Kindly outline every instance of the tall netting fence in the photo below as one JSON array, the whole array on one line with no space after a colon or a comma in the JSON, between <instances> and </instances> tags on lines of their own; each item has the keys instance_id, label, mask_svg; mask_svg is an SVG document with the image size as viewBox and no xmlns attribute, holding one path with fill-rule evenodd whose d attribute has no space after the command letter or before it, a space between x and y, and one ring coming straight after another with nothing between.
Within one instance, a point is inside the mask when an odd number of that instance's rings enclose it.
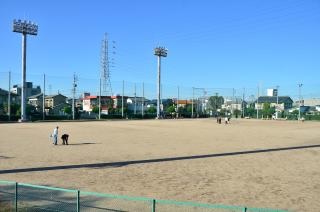
<instances>
[{"instance_id":1,"label":"tall netting fence","mask_svg":"<svg viewBox=\"0 0 320 212\"><path fill-rule=\"evenodd\" d=\"M252 208L240 206L235 206L208 204L189 202L181 202L169 200L159 200L150 198L134 197L119 195L106 194L59 188L58 188L5 181L0 181L0 212L9 212L16 211L31 212L35 211L66 212L103 212L107 211L112 212L178 212L210 212L285 212L286 210L259 208Z\"/></svg>"},{"instance_id":2,"label":"tall netting fence","mask_svg":"<svg viewBox=\"0 0 320 212\"><path fill-rule=\"evenodd\" d=\"M93 76L92 78L79 76L75 73L67 73L63 76L29 73L26 80L27 112L28 118L32 120L51 119L74 119L126 118L154 118L157 113L158 97L160 102L161 117L166 118L192 117L197 118L214 116L218 114L237 117L261 118L266 117L267 109L259 105L259 99L269 95L268 90L275 89L281 105L284 98L291 101L290 105L279 113L280 118L297 119L299 107L301 113L306 117L320 118L320 95L319 84L314 83L308 84L301 84L291 83L280 85L245 85L240 88L225 87L219 88L213 83L211 87L172 85L163 82L160 87L160 99L158 95L157 82L132 82L124 80L118 81L108 81ZM20 72L0 72L0 120L18 120L21 113L20 109L21 101L21 89L22 85ZM43 104L43 95L45 100Z\"/></svg>"}]
</instances>

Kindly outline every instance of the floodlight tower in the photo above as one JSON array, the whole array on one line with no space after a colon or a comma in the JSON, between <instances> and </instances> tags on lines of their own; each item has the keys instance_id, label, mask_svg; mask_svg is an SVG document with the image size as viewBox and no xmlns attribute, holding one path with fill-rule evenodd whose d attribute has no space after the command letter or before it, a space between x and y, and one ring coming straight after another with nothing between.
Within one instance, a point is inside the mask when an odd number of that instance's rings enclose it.
<instances>
[{"instance_id":1,"label":"floodlight tower","mask_svg":"<svg viewBox=\"0 0 320 212\"><path fill-rule=\"evenodd\" d=\"M23 20L25 21L21 21L20 19L18 20L14 20L13 23L13 32L21 33L22 35L22 81L21 100L21 122L25 121L27 120L26 113L26 54L27 34L36 36L38 32L38 25L29 21Z\"/></svg>"},{"instance_id":2,"label":"floodlight tower","mask_svg":"<svg viewBox=\"0 0 320 212\"><path fill-rule=\"evenodd\" d=\"M156 47L154 50L154 55L158 56L158 77L157 94L157 119L160 119L160 93L161 87L160 89L161 83L161 57L167 57L167 49L164 47Z\"/></svg>"}]
</instances>

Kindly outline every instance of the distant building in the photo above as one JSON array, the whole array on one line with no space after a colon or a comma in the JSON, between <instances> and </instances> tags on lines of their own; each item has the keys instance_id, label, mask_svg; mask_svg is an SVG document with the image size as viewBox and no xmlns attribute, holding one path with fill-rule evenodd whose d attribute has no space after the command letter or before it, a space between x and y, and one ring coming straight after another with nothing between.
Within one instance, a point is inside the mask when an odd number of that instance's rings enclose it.
<instances>
[{"instance_id":1,"label":"distant building","mask_svg":"<svg viewBox=\"0 0 320 212\"><path fill-rule=\"evenodd\" d=\"M93 96L85 96L82 100L83 111L90 112L91 112L94 107L99 107L99 96L91 95ZM111 96L101 96L101 112L107 114L108 114L108 107L111 105L112 108L114 104L112 99Z\"/></svg>"},{"instance_id":2,"label":"distant building","mask_svg":"<svg viewBox=\"0 0 320 212\"><path fill-rule=\"evenodd\" d=\"M9 94L7 90L4 90L0 88L0 103L1 105L9 103L8 102L8 94ZM10 95L11 100L11 104L21 104L21 100L20 96L19 96L16 94L12 92L10 93L11 97Z\"/></svg>"},{"instance_id":3,"label":"distant building","mask_svg":"<svg viewBox=\"0 0 320 212\"><path fill-rule=\"evenodd\" d=\"M278 94L278 89L267 89L267 96L272 97L273 96L277 96Z\"/></svg>"},{"instance_id":4,"label":"distant building","mask_svg":"<svg viewBox=\"0 0 320 212\"><path fill-rule=\"evenodd\" d=\"M240 111L244 108L246 108L248 103L241 98L235 98L234 100L226 99L224 100L224 104L220 107L223 109L225 109L229 111L240 110Z\"/></svg>"},{"instance_id":5,"label":"distant building","mask_svg":"<svg viewBox=\"0 0 320 212\"><path fill-rule=\"evenodd\" d=\"M28 100L28 104L29 104L35 107L38 112L41 112L43 108L43 95L41 92L40 94L34 95L29 97Z\"/></svg>"},{"instance_id":6,"label":"distant building","mask_svg":"<svg viewBox=\"0 0 320 212\"><path fill-rule=\"evenodd\" d=\"M309 106L319 106L320 104L320 98L309 98L311 99L306 99L302 100L302 105Z\"/></svg>"},{"instance_id":7,"label":"distant building","mask_svg":"<svg viewBox=\"0 0 320 212\"><path fill-rule=\"evenodd\" d=\"M192 101L190 100L182 100L178 99L180 100L174 99L173 102L175 105L178 105L178 107L183 107L184 109L187 105L191 105L192 103Z\"/></svg>"},{"instance_id":8,"label":"distant building","mask_svg":"<svg viewBox=\"0 0 320 212\"><path fill-rule=\"evenodd\" d=\"M263 109L263 105L266 103L270 103L271 108L272 107L275 107L280 111L286 110L292 108L293 100L288 96L260 96L256 102L255 103L255 109L259 109L259 110ZM278 105L277 103L278 101Z\"/></svg>"},{"instance_id":9,"label":"distant building","mask_svg":"<svg viewBox=\"0 0 320 212\"><path fill-rule=\"evenodd\" d=\"M53 114L61 115L60 114L60 113L56 111L60 111L62 107L70 105L66 102L67 98L67 97L61 94L56 94L58 95L49 95L45 96L45 109L48 114L50 110ZM28 97L28 104L29 104L35 107L38 112L42 112L43 106L43 94L42 93Z\"/></svg>"},{"instance_id":10,"label":"distant building","mask_svg":"<svg viewBox=\"0 0 320 212\"><path fill-rule=\"evenodd\" d=\"M56 94L58 95L49 95L45 97L45 107L52 108L53 108L58 105L62 103L66 103L67 97L61 94Z\"/></svg>"},{"instance_id":11,"label":"distant building","mask_svg":"<svg viewBox=\"0 0 320 212\"><path fill-rule=\"evenodd\" d=\"M41 93L41 89L40 86L33 87L33 83L31 82L26 82L26 98L27 98L31 96L36 95ZM13 85L13 89L12 87L11 92L16 94L17 95L21 96L21 90L22 92L21 85Z\"/></svg>"}]
</instances>

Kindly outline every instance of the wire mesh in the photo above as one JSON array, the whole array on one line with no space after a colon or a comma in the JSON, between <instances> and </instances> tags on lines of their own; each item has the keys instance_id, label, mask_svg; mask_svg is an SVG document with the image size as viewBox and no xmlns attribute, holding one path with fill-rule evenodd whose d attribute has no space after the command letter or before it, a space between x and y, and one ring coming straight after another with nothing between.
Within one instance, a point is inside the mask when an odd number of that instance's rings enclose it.
<instances>
[{"instance_id":1,"label":"wire mesh","mask_svg":"<svg viewBox=\"0 0 320 212\"><path fill-rule=\"evenodd\" d=\"M8 182L0 181L0 212L10 212L14 210L15 208L15 185L17 185L13 182Z\"/></svg>"},{"instance_id":2,"label":"wire mesh","mask_svg":"<svg viewBox=\"0 0 320 212\"><path fill-rule=\"evenodd\" d=\"M157 200L156 203L156 211L159 212L240 212L244 211L244 207L232 206L223 205L205 204L189 202L180 202L168 200Z\"/></svg>"},{"instance_id":3,"label":"wire mesh","mask_svg":"<svg viewBox=\"0 0 320 212\"><path fill-rule=\"evenodd\" d=\"M149 198L124 196L108 194L104 194L91 192L81 192L77 190L73 190L43 186L3 181L0 181L0 212L8 212L15 211L15 205L17 205L17 211L30 212L46 211L51 212L76 212L80 211L89 212L103 212L107 211L114 212L151 212L204 212L275 212L286 212L286 210L280 210L257 208L247 208L239 206L218 205L189 202L181 202L169 200L157 200Z\"/></svg>"},{"instance_id":4,"label":"wire mesh","mask_svg":"<svg viewBox=\"0 0 320 212\"><path fill-rule=\"evenodd\" d=\"M123 196L107 195L88 192L81 192L81 194L80 211L93 212L102 212L106 211L121 212L133 211L142 212L150 212L151 210L151 206L152 206L149 200L147 199L142 198L140 199Z\"/></svg>"},{"instance_id":5,"label":"wire mesh","mask_svg":"<svg viewBox=\"0 0 320 212\"><path fill-rule=\"evenodd\" d=\"M17 198L18 196L18 209L25 211L48 211L71 212L77 212L77 195L76 191L68 191L61 189L56 189L47 187L43 187L35 186L31 185L19 184Z\"/></svg>"}]
</instances>

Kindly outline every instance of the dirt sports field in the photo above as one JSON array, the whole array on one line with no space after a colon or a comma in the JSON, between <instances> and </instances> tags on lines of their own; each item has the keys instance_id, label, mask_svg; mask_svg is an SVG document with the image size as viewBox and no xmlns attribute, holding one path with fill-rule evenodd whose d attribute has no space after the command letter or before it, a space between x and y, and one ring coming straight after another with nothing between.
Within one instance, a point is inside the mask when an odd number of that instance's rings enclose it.
<instances>
[{"instance_id":1,"label":"dirt sports field","mask_svg":"<svg viewBox=\"0 0 320 212\"><path fill-rule=\"evenodd\" d=\"M217 124L214 119L200 119L196 120L159 120L135 121L68 122L29 123L11 124L0 124L0 180L5 180L98 192L165 199L234 205L244 205L251 207L273 208L315 212L320 211L320 122L311 122L252 120L231 120L231 125ZM61 145L55 146L49 141L49 135L57 124L60 135L65 132L70 134L70 145L66 146ZM48 167L55 168L50 171Z\"/></svg>"}]
</instances>

